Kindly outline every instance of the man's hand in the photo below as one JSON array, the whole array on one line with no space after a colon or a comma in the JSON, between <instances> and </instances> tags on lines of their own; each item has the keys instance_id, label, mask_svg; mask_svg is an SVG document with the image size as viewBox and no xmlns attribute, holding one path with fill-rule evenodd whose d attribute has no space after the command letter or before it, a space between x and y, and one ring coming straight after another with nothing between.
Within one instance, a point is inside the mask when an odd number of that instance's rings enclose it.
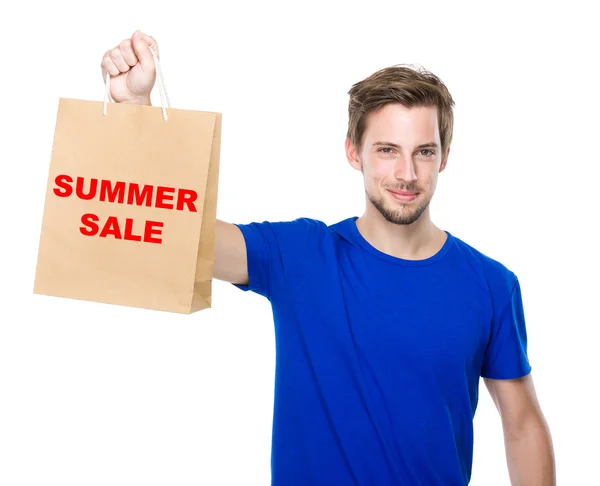
<instances>
[{"instance_id":1,"label":"man's hand","mask_svg":"<svg viewBox=\"0 0 600 486\"><path fill-rule=\"evenodd\" d=\"M158 46L155 39L137 30L130 39L125 39L121 43L104 54L101 65L103 80L106 81L106 73L110 74L110 94L115 102L122 103L143 104L150 105L150 95L156 79L156 70L154 60L150 48L154 51L156 57L160 60Z\"/></svg>"}]
</instances>

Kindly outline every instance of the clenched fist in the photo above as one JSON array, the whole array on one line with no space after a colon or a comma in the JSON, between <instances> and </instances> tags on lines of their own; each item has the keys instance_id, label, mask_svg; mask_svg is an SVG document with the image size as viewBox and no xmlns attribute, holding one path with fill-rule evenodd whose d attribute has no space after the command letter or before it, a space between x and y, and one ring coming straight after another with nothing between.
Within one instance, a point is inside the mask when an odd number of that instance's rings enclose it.
<instances>
[{"instance_id":1,"label":"clenched fist","mask_svg":"<svg viewBox=\"0 0 600 486\"><path fill-rule=\"evenodd\" d=\"M104 55L101 62L103 80L106 81L106 73L110 74L110 94L115 102L150 105L150 95L156 79L156 68L150 48L154 51L156 57L160 60L158 46L154 38L137 30L130 39L123 40L119 45L107 51Z\"/></svg>"}]
</instances>

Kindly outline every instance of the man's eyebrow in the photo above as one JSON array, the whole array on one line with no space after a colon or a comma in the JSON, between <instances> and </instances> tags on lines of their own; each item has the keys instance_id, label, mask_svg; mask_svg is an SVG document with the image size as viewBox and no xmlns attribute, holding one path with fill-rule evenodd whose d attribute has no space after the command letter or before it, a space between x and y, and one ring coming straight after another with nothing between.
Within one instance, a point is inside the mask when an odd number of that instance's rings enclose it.
<instances>
[{"instance_id":1,"label":"man's eyebrow","mask_svg":"<svg viewBox=\"0 0 600 486\"><path fill-rule=\"evenodd\" d=\"M395 148L401 148L401 146L397 144L391 142L383 141L378 141L373 144L373 146L387 146ZM428 148L439 148L438 144L434 142L428 142L430 143L425 143L420 145L416 147L417 149Z\"/></svg>"}]
</instances>

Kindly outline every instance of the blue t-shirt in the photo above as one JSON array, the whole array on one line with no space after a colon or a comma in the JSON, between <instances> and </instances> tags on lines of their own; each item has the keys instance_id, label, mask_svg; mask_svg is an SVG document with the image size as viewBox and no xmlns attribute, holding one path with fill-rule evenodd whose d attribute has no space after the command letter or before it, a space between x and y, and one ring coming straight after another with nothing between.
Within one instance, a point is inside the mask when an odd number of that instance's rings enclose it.
<instances>
[{"instance_id":1,"label":"blue t-shirt","mask_svg":"<svg viewBox=\"0 0 600 486\"><path fill-rule=\"evenodd\" d=\"M526 350L527 340L521 293L517 276L501 264L447 232L446 244L434 256L421 260L405 260L382 253L363 239L353 217L332 225L304 217L293 221L239 224L247 245L249 285L236 287L256 292L270 300L275 325L276 365L271 467L272 486L464 486L470 482L473 452L473 419L477 405L479 378L510 379L527 375L531 370Z\"/></svg>"}]
</instances>

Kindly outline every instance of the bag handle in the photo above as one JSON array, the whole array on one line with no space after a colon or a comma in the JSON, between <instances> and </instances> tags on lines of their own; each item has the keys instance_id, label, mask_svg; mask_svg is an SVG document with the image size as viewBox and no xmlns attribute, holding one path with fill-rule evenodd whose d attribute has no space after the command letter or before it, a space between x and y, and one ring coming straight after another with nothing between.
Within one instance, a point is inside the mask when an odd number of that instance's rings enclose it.
<instances>
[{"instance_id":1,"label":"bag handle","mask_svg":"<svg viewBox=\"0 0 600 486\"><path fill-rule=\"evenodd\" d=\"M164 121L168 121L168 117L166 107L171 108L164 81L159 61L154 51L154 46L149 46L155 64L158 81L162 112ZM110 95L110 74L107 72L106 76L105 89L104 110L103 115L107 116L107 105L109 101L115 102Z\"/></svg>"}]
</instances>

